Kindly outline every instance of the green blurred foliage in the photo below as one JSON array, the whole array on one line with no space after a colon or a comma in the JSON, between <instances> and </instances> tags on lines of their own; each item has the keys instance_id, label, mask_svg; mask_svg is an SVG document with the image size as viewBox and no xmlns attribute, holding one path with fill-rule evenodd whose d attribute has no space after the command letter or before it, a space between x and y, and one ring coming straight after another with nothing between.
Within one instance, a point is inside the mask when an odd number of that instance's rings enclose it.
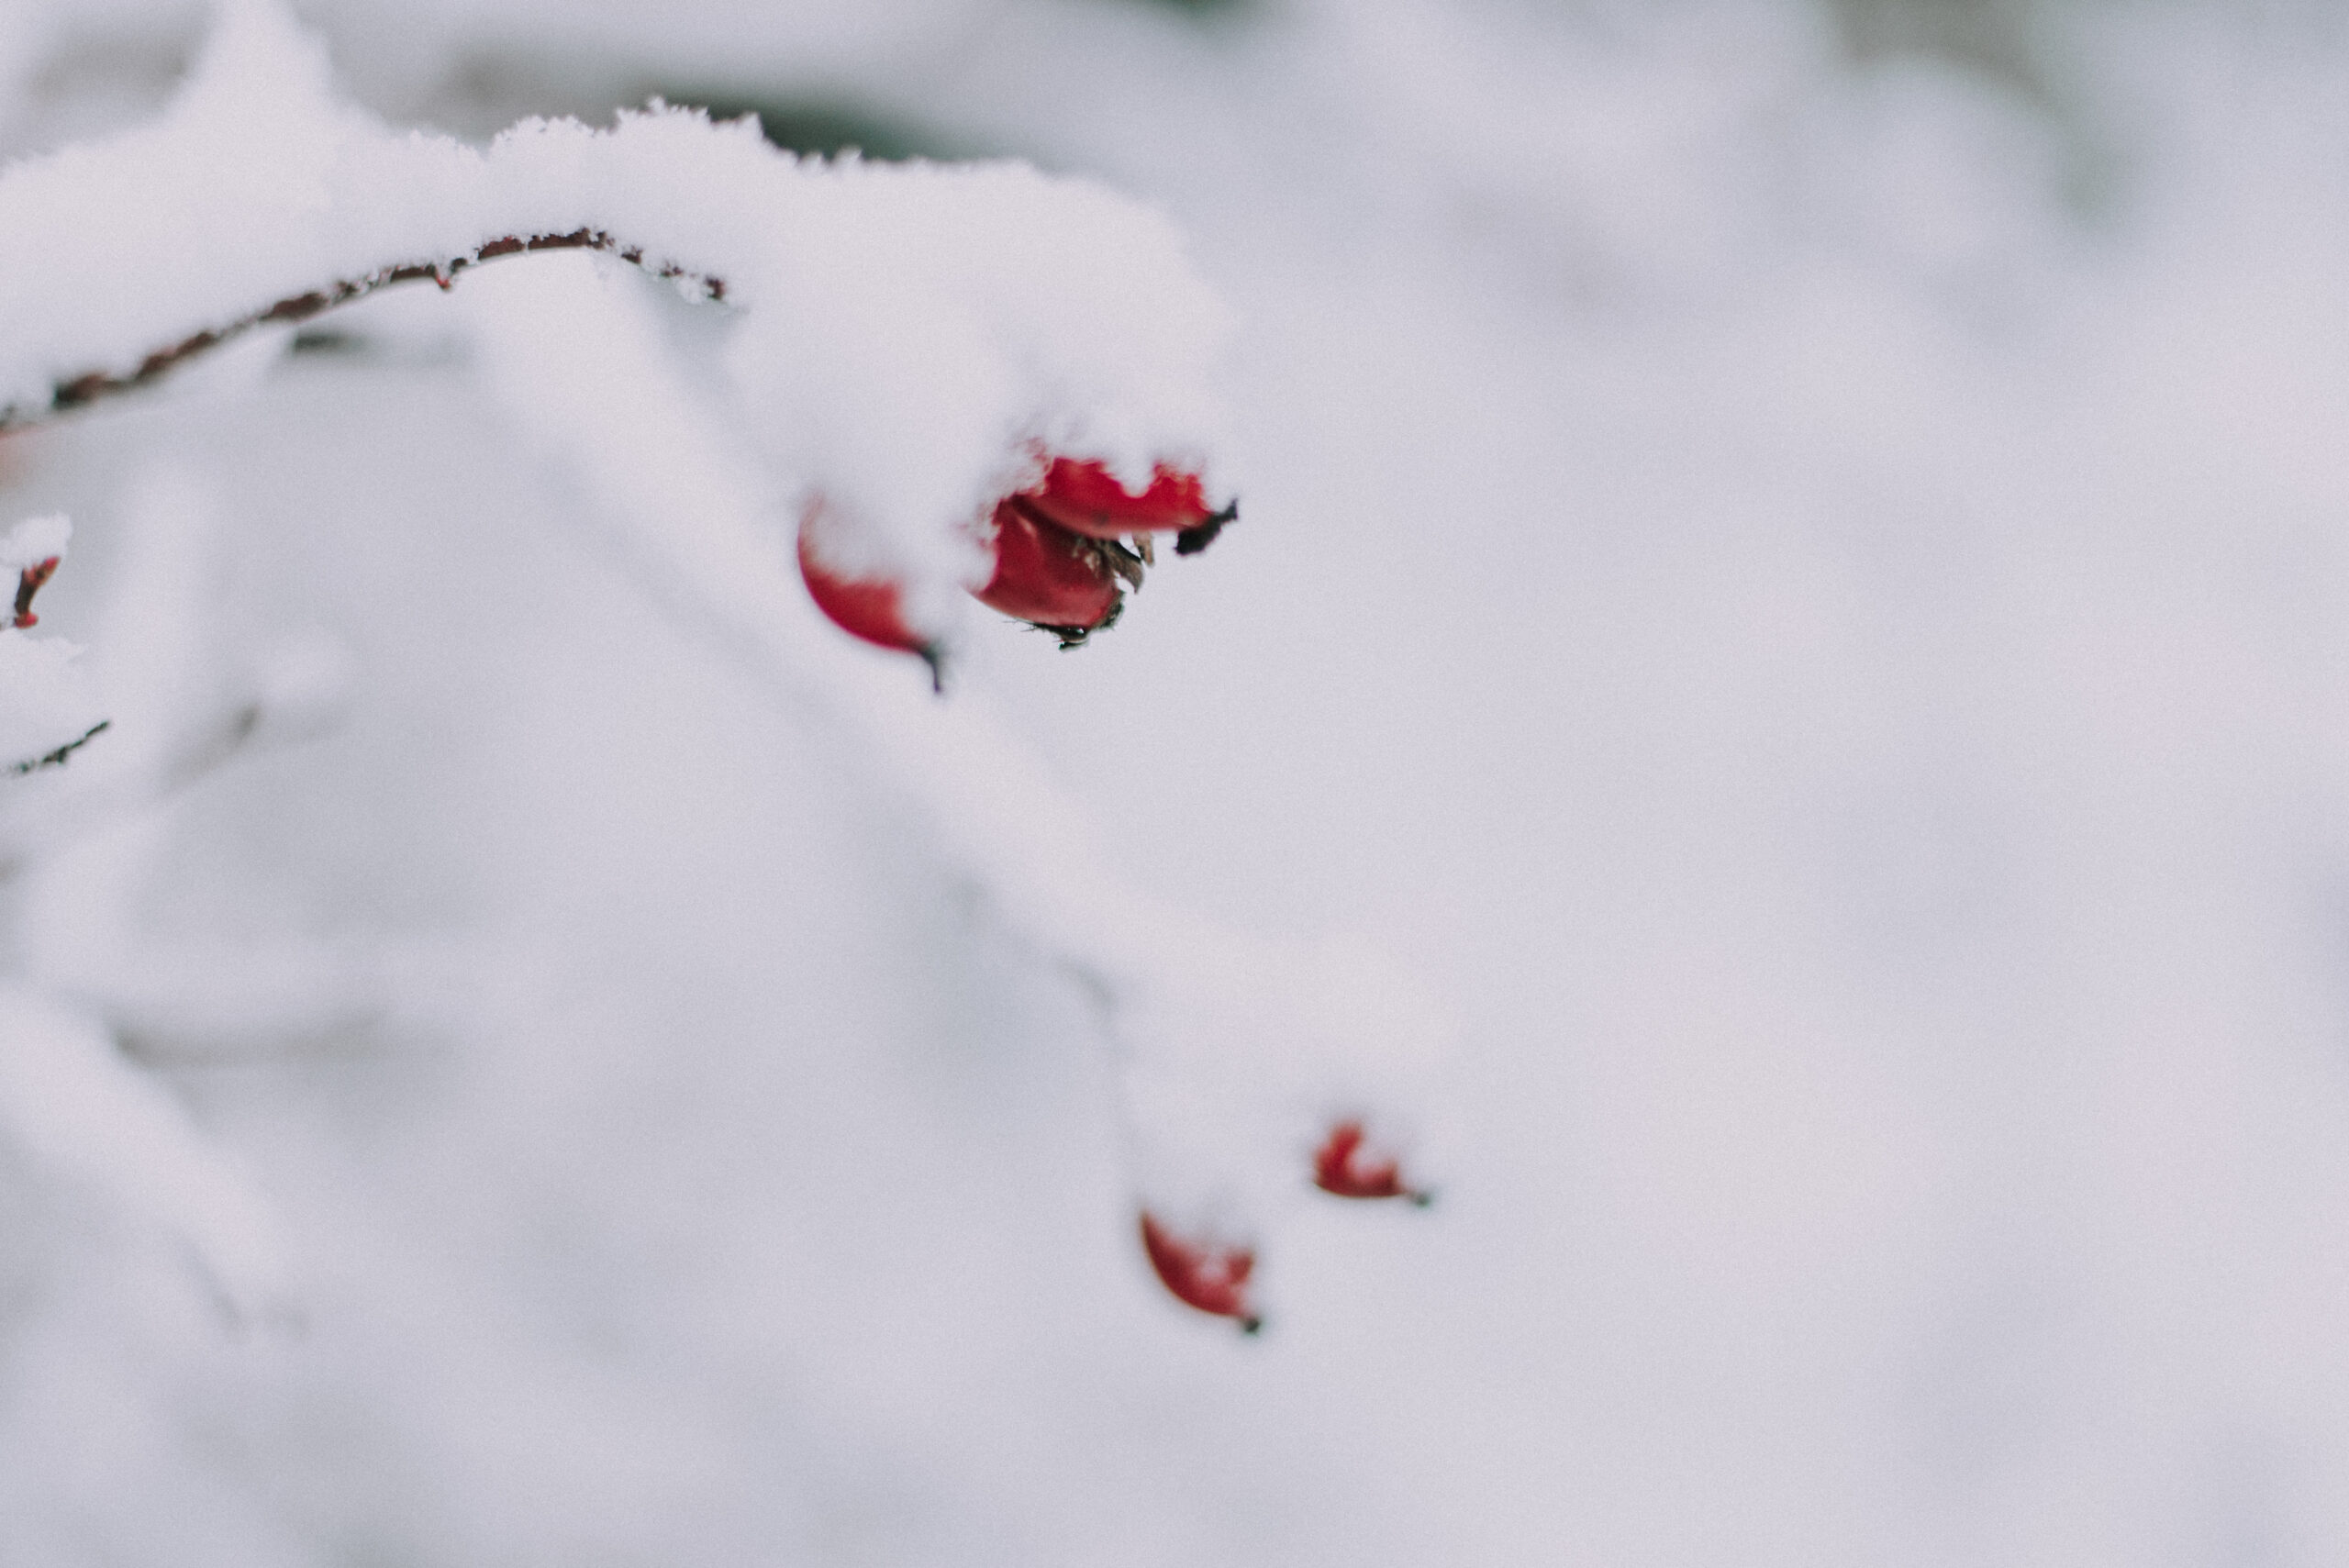
<instances>
[{"instance_id":1,"label":"green blurred foliage","mask_svg":"<svg viewBox=\"0 0 2349 1568\"><path fill-rule=\"evenodd\" d=\"M968 139L840 100L763 96L743 92L707 92L685 88L664 88L647 91L641 98L659 97L672 104L705 108L715 119L729 119L754 113L768 141L796 153L835 156L852 151L873 160L950 160L988 156L998 150L975 145Z\"/></svg>"}]
</instances>

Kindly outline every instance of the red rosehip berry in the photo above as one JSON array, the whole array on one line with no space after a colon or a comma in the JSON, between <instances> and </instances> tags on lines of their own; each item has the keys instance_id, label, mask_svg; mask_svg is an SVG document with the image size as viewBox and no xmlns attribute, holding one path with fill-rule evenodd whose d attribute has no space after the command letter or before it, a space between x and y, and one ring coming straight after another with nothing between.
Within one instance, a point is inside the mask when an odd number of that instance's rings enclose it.
<instances>
[{"instance_id":1,"label":"red rosehip berry","mask_svg":"<svg viewBox=\"0 0 2349 1568\"><path fill-rule=\"evenodd\" d=\"M1372 1149L1361 1122L1347 1118L1337 1123L1313 1155L1314 1184L1326 1193L1351 1199L1405 1198L1423 1207L1432 1201L1431 1195L1404 1184L1399 1159Z\"/></svg>"},{"instance_id":2,"label":"red rosehip berry","mask_svg":"<svg viewBox=\"0 0 2349 1568\"><path fill-rule=\"evenodd\" d=\"M1081 643L1087 635L1112 623L1123 606L1119 576L1139 582L1139 564L1117 544L1081 538L1036 515L1019 496L998 502L991 519L994 573L975 596L992 608L1059 634L1065 647Z\"/></svg>"},{"instance_id":3,"label":"red rosehip berry","mask_svg":"<svg viewBox=\"0 0 2349 1568\"><path fill-rule=\"evenodd\" d=\"M1155 466L1151 480L1140 495L1130 491L1100 462L1056 456L1049 461L1042 481L1019 495L1040 517L1070 531L1098 539L1116 539L1159 531L1177 532L1176 553L1190 554L1207 547L1222 527L1237 518L1236 503L1219 510L1208 507L1199 475L1162 463Z\"/></svg>"},{"instance_id":4,"label":"red rosehip berry","mask_svg":"<svg viewBox=\"0 0 2349 1568\"><path fill-rule=\"evenodd\" d=\"M1186 1305L1206 1314L1235 1319L1244 1333L1254 1334L1262 1328L1262 1319L1248 1307L1248 1287L1254 1263L1253 1249L1219 1240L1177 1237L1146 1210L1141 1215L1140 1229L1145 1252L1154 1272L1170 1293Z\"/></svg>"},{"instance_id":5,"label":"red rosehip berry","mask_svg":"<svg viewBox=\"0 0 2349 1568\"><path fill-rule=\"evenodd\" d=\"M852 578L837 572L819 558L811 540L812 526L821 508L812 506L803 519L797 541L797 557L803 578L813 601L833 623L852 635L882 648L911 653L922 659L930 666L934 686L941 683L942 653L936 642L913 629L906 618L901 584L885 578Z\"/></svg>"}]
</instances>

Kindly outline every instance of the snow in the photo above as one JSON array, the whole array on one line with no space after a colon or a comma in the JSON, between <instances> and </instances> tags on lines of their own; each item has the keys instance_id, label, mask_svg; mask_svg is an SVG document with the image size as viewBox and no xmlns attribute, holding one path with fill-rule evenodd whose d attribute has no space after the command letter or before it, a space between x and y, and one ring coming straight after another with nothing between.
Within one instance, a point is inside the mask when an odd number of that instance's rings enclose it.
<instances>
[{"instance_id":1,"label":"snow","mask_svg":"<svg viewBox=\"0 0 2349 1568\"><path fill-rule=\"evenodd\" d=\"M516 427L530 431L560 472L577 476L650 586L669 601L682 626L732 651L796 706L824 721L893 796L932 830L932 851L1041 956L1096 989L1112 1035L1138 1078L1215 1088L1198 1116L1182 1110L1195 1093L1140 1096L1137 1135L1152 1147L1186 1145L1192 1170L1166 1196L1190 1201L1253 1174L1257 1206L1293 1186L1297 1144L1315 1141L1313 1126L1261 1127L1260 1104L1311 1116L1299 1096L1341 1095L1346 1069L1418 1061L1419 1075L1391 1073L1374 1105L1404 1106L1425 1092L1425 1067L1446 1027L1434 1003L1400 1004L1408 981L1390 974L1383 989L1336 951L1295 951L1162 906L1130 888L1081 804L1061 790L977 692L939 705L893 661L843 641L796 588L793 550L762 522L770 510L749 454L730 444L667 351L642 293L587 258L552 258L478 279L460 302L476 323L484 374Z\"/></svg>"},{"instance_id":2,"label":"snow","mask_svg":"<svg viewBox=\"0 0 2349 1568\"><path fill-rule=\"evenodd\" d=\"M72 531L70 520L61 513L22 520L0 539L0 572L20 572L53 558L61 558L67 550Z\"/></svg>"},{"instance_id":3,"label":"snow","mask_svg":"<svg viewBox=\"0 0 2349 1568\"><path fill-rule=\"evenodd\" d=\"M0 989L0 1029L10 1047L0 1062L0 1118L5 1117L10 1145L70 1179L101 1185L135 1215L170 1228L193 1245L228 1304L246 1315L269 1308L283 1289L284 1262L271 1216L218 1151L189 1128L183 1109L157 1082L124 1059L100 1024L15 984Z\"/></svg>"},{"instance_id":4,"label":"snow","mask_svg":"<svg viewBox=\"0 0 2349 1568\"><path fill-rule=\"evenodd\" d=\"M2342 1554L2348 1115L2341 1070L2343 639L2341 45L2320 23L2218 11L2028 7L2009 53L1853 58L1819 9L1757 0L1631 9L1314 0L1196 18L1106 3L789 7L685 13L632 0L401 8L347 0L306 9L371 104L471 102L483 133L540 106L604 113L651 86L829 94L1145 195L1235 308L1225 436L1244 517L1206 557L1161 566L1116 632L1075 654L972 611L943 706L907 664L830 634L789 581L794 494L816 459L741 413L759 313L688 301L606 258L517 258L327 317L346 340L6 439L9 518L70 510L79 531L38 628L84 642L118 727L6 803L6 1043L39 1041L8 1083L62 1084L61 1051L163 1092L220 1202L161 1204L139 1151L0 1140L0 1562L1645 1563L2331 1562ZM1253 1341L1168 1302L1135 1255L1141 1197L1251 1231L1271 1325ZM1392 1097L1431 1162L1432 1210L1323 1201L1293 1164L1318 1118ZM307 1335L227 1328L237 1236L273 1235ZM219 752L238 714L282 702L342 725L302 745ZM13 44L31 82L72 28L28 0ZM105 6L166 49L183 11ZM29 86L7 125L47 136Z\"/></svg>"},{"instance_id":5,"label":"snow","mask_svg":"<svg viewBox=\"0 0 2349 1568\"><path fill-rule=\"evenodd\" d=\"M12 628L0 632L0 695L5 695L5 706L0 706L0 757L12 771L21 773L89 732L101 720L102 713L73 662L80 649L59 638L36 638Z\"/></svg>"}]
</instances>

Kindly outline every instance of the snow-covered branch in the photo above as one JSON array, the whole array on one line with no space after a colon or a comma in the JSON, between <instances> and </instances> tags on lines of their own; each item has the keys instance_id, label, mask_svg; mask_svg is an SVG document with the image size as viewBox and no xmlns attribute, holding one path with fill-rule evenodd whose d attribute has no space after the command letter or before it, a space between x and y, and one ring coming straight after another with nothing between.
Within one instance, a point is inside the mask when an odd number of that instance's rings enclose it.
<instances>
[{"instance_id":1,"label":"snow-covered branch","mask_svg":"<svg viewBox=\"0 0 2349 1568\"><path fill-rule=\"evenodd\" d=\"M573 122L526 121L485 149L383 127L336 98L321 50L265 0L230 0L215 39L174 106L156 125L0 172L0 426L30 423L154 383L208 350L405 282L451 283L484 261L540 250L606 251L730 312L723 388L712 396L677 371L641 305L583 265L499 268L466 288L486 369L517 421L590 485L596 509L681 616L840 735L1005 925L1096 997L1120 1063L1154 1266L1185 1301L1252 1324L1245 1228L1269 1197L1314 1181L1342 1196L1407 1195L1392 1167L1394 1085L1441 1031L1440 1019L1385 967L1311 947L1250 940L1138 894L1074 802L972 692L944 705L839 638L803 589L802 517L853 519L836 567L918 605L986 584L977 520L1018 501L1047 452L1119 486L1177 477L1188 495L1177 549L1201 543L1232 514L1207 510L1217 424L1211 381L1225 317L1158 215L1100 189L1007 163L952 167L800 161L769 147L754 126L655 106L601 131ZM218 763L287 705L213 690L127 725L109 769L117 815ZM108 899L27 949L66 985L110 995L117 1022L172 1005L102 972ZM183 550L151 625L122 640L165 649L196 573ZM328 1010L377 987L328 965L317 992ZM241 1019L244 1000L173 985L194 1011ZM36 756L64 755L86 733L49 717ZM982 595L990 605L1048 625L1060 616ZM0 632L4 660L46 646ZM1355 1140L1335 1154L1315 1143L1342 1127ZM0 720L19 692L0 666ZM165 495L158 517L195 514Z\"/></svg>"},{"instance_id":2,"label":"snow-covered branch","mask_svg":"<svg viewBox=\"0 0 2349 1568\"><path fill-rule=\"evenodd\" d=\"M1013 488L1036 443L1142 473L1162 457L1203 468L1217 435L1211 379L1225 317L1162 217L1113 193L1011 163L945 166L799 160L771 147L750 119L714 125L702 113L656 106L598 130L573 121L525 121L481 150L429 133L393 131L337 98L321 49L262 0L238 0L175 104L157 124L17 164L0 175L0 423L28 423L142 384L255 327L297 321L398 281L440 279L501 254L555 248L605 249L740 309L729 365L769 467L856 516L876 561L910 584L960 582L972 573L967 520Z\"/></svg>"},{"instance_id":3,"label":"snow-covered branch","mask_svg":"<svg viewBox=\"0 0 2349 1568\"><path fill-rule=\"evenodd\" d=\"M509 235L488 240L469 252L431 262L384 266L361 277L340 279L215 327L206 327L173 344L150 351L131 371L91 370L55 384L45 407L13 404L0 408L0 430L30 427L106 398L146 388L195 358L264 327L295 325L390 286L429 281L447 289L465 268L502 257L562 250L589 250L613 253L633 265L646 265L644 251L602 231L581 228L566 234ZM712 300L723 300L727 288L722 278L693 276L673 263L651 267L658 277L685 279L700 287Z\"/></svg>"}]
</instances>

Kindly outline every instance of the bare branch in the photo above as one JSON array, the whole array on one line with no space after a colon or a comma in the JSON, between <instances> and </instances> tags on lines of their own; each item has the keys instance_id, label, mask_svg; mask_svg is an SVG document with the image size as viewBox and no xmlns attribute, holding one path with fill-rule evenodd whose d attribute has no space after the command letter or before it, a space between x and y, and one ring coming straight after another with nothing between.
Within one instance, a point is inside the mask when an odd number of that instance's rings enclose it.
<instances>
[{"instance_id":1,"label":"bare branch","mask_svg":"<svg viewBox=\"0 0 2349 1568\"><path fill-rule=\"evenodd\" d=\"M18 761L8 765L7 772L19 775L32 773L42 768L62 766L77 750L85 745L110 728L111 720L101 720L82 736L68 741L45 754ZM7 867L0 863L0 876L6 876Z\"/></svg>"}]
</instances>

